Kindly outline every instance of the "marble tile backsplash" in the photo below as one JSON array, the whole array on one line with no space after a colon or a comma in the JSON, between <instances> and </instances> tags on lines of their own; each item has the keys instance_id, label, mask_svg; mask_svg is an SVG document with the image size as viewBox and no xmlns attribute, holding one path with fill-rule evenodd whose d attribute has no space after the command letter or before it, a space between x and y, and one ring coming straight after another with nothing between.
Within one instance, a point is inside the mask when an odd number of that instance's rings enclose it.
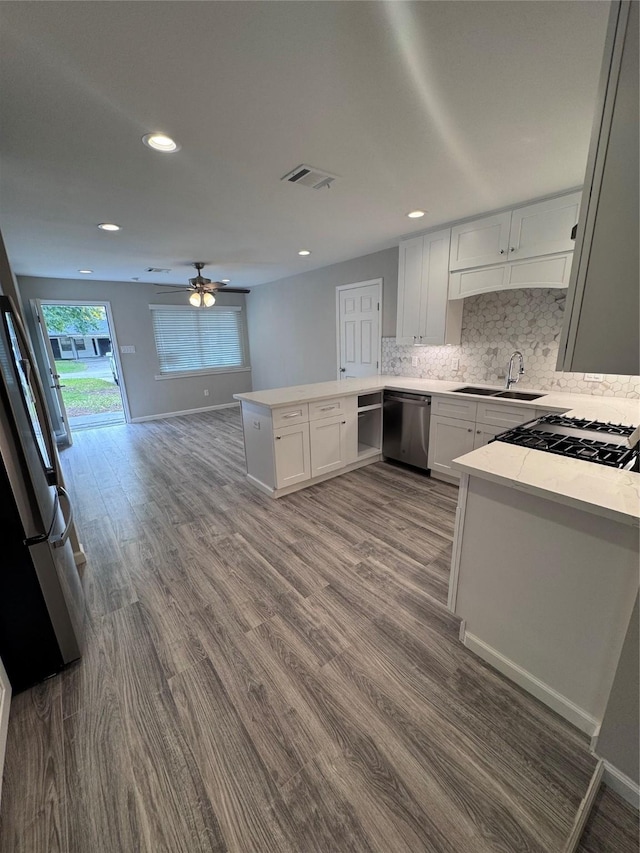
<instances>
[{"instance_id":1,"label":"marble tile backsplash","mask_svg":"<svg viewBox=\"0 0 640 853\"><path fill-rule=\"evenodd\" d=\"M426 346L396 345L396 338L382 338L382 372L386 374L492 384L503 382L509 357L515 349L522 351L525 363L525 375L520 379L521 387L634 398L640 397L640 376L605 375L603 382L585 382L583 373L563 373L555 370L566 296L563 290L524 289L484 294L466 299L464 303L461 346ZM454 371L452 364L453 359L459 359L458 371ZM417 367L411 362L417 357Z\"/></svg>"}]
</instances>

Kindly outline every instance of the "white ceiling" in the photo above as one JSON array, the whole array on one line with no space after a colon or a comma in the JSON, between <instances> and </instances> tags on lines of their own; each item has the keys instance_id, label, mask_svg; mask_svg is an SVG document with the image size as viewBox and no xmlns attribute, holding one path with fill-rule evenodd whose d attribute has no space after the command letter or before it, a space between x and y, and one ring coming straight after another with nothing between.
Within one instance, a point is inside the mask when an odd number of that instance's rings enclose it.
<instances>
[{"instance_id":1,"label":"white ceiling","mask_svg":"<svg viewBox=\"0 0 640 853\"><path fill-rule=\"evenodd\" d=\"M80 279L77 269L89 267L97 279L185 282L192 259L212 262L204 273L239 286L254 285L391 246L403 234L582 184L609 4L602 2L432 2L63 2L0 2L1 121L0 222L15 273ZM331 189L317 191L279 182L282 175L304 162L342 176ZM140 137L152 130L166 131L182 144L182 151L168 156L144 148ZM104 220L121 224L121 232L107 235L95 227ZM429 210L425 219L407 220L406 212L417 207ZM172 268L169 276L144 275L147 266ZM300 247L313 250L308 258L297 257Z\"/></svg>"}]
</instances>

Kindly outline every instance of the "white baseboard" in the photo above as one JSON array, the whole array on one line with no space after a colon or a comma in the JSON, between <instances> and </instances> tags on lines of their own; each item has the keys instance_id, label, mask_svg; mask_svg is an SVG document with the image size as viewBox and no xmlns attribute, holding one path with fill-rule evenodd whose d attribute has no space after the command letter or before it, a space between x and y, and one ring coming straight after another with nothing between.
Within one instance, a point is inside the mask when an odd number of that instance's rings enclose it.
<instances>
[{"instance_id":1,"label":"white baseboard","mask_svg":"<svg viewBox=\"0 0 640 853\"><path fill-rule=\"evenodd\" d=\"M379 461L382 459L381 453L377 453L360 459L341 468L300 482L283 488L277 489L269 486L248 473L246 475L248 481L259 490L275 499L309 487Z\"/></svg>"},{"instance_id":2,"label":"white baseboard","mask_svg":"<svg viewBox=\"0 0 640 853\"><path fill-rule=\"evenodd\" d=\"M239 402L232 402L230 403L220 404L186 410L176 411L132 418L130 422L137 423L149 421L193 414L240 406Z\"/></svg>"},{"instance_id":3,"label":"white baseboard","mask_svg":"<svg viewBox=\"0 0 640 853\"><path fill-rule=\"evenodd\" d=\"M87 562L86 553L82 544L78 542L78 550L73 552L74 560L75 564L79 571Z\"/></svg>"},{"instance_id":4,"label":"white baseboard","mask_svg":"<svg viewBox=\"0 0 640 853\"><path fill-rule=\"evenodd\" d=\"M619 770L612 764L604 759L604 773L603 780L605 784L617 793L633 807L637 810L640 810L640 786Z\"/></svg>"},{"instance_id":5,"label":"white baseboard","mask_svg":"<svg viewBox=\"0 0 640 853\"><path fill-rule=\"evenodd\" d=\"M1 799L2 787L3 767L5 758L9 719L12 691L5 669L0 660L0 797Z\"/></svg>"},{"instance_id":6,"label":"white baseboard","mask_svg":"<svg viewBox=\"0 0 640 853\"><path fill-rule=\"evenodd\" d=\"M587 790L580 804L576 814L570 835L564 848L562 853L577 853L583 833L588 821L590 814L599 791L604 771L604 761L599 760L593 773Z\"/></svg>"},{"instance_id":7,"label":"white baseboard","mask_svg":"<svg viewBox=\"0 0 640 853\"><path fill-rule=\"evenodd\" d=\"M599 730L600 722L570 700L542 681L470 633L465 632L463 639L464 645L500 672L524 689L589 736L593 736Z\"/></svg>"}]
</instances>

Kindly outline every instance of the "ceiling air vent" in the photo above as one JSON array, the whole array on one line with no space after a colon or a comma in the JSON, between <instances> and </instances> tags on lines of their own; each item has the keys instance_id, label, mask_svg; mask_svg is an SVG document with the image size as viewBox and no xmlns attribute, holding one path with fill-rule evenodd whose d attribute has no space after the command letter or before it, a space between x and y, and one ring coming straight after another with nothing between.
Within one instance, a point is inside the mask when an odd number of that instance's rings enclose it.
<instances>
[{"instance_id":1,"label":"ceiling air vent","mask_svg":"<svg viewBox=\"0 0 640 853\"><path fill-rule=\"evenodd\" d=\"M338 176L329 173L308 165L302 164L281 178L282 181L286 181L304 186L312 189L328 188L331 184Z\"/></svg>"},{"instance_id":2,"label":"ceiling air vent","mask_svg":"<svg viewBox=\"0 0 640 853\"><path fill-rule=\"evenodd\" d=\"M162 274L167 274L172 270L169 270L171 269L150 267L145 269L145 272L149 273Z\"/></svg>"}]
</instances>

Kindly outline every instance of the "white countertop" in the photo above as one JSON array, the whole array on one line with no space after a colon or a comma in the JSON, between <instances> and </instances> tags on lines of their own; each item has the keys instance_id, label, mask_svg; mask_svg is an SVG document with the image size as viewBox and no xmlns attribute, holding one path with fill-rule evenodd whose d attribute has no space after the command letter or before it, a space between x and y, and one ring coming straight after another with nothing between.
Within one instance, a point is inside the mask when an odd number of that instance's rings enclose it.
<instances>
[{"instance_id":1,"label":"white countertop","mask_svg":"<svg viewBox=\"0 0 640 853\"><path fill-rule=\"evenodd\" d=\"M494 387L498 390L504 390L503 386L492 386L487 384L410 378L388 375L380 375L361 379L347 379L238 394L234 395L235 399L270 408L274 408L306 402L313 402L340 396L379 391L386 389L431 394L450 394L454 389L469 384L475 387ZM544 395L533 402L500 399L501 404L524 405L534 408L548 408L563 411L582 395L560 394L549 394L538 392ZM478 401L493 399L476 395L456 394L456 397ZM531 390L523 387L517 390Z\"/></svg>"},{"instance_id":2,"label":"white countertop","mask_svg":"<svg viewBox=\"0 0 640 853\"><path fill-rule=\"evenodd\" d=\"M588 511L631 525L640 526L640 474L612 469L605 466L499 442L493 442L455 460L454 465L461 471ZM234 395L235 399L270 408L386 389L448 395L456 388L468 384L480 387L493 387L479 383L466 383L382 375L368 378L326 382ZM512 400L461 394L455 397L564 412L571 417L592 419L636 426L640 423L640 400L624 398L550 392L533 401Z\"/></svg>"}]
</instances>

